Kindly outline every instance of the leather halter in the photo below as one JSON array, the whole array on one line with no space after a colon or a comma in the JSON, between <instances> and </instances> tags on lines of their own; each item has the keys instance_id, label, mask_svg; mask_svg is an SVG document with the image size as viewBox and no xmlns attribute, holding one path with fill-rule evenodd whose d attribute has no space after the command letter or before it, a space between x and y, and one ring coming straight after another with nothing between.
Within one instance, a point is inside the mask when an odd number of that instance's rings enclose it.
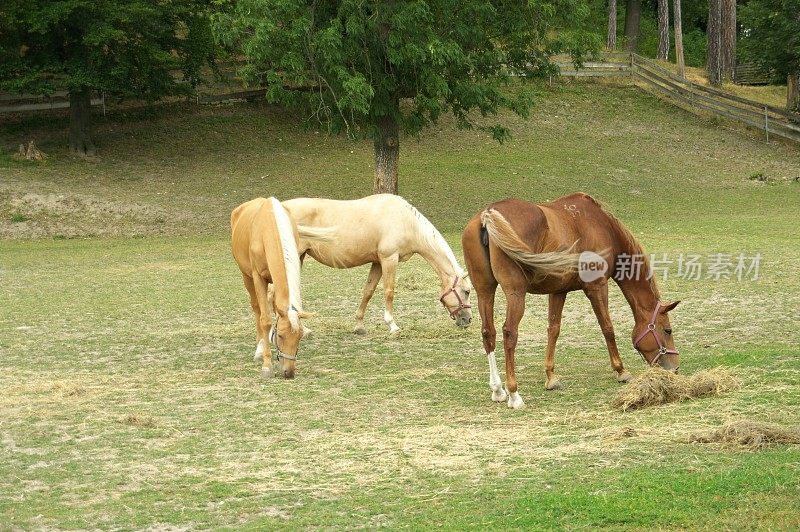
<instances>
[{"instance_id":1,"label":"leather halter","mask_svg":"<svg viewBox=\"0 0 800 532\"><path fill-rule=\"evenodd\" d=\"M661 339L655 330L656 328L656 320L663 303L659 301L656 306L649 322L645 330L641 332L633 342L633 346L640 354L647 364L647 362L643 353L638 347L638 345L644 337L651 333L652 333L659 348L658 352L653 360L648 364L654 367L663 355L668 354L679 355L678 351L673 349L669 349L663 344Z\"/></svg>"},{"instance_id":2,"label":"leather halter","mask_svg":"<svg viewBox=\"0 0 800 532\"><path fill-rule=\"evenodd\" d=\"M464 302L456 289L458 282L460 277L457 274L454 278L452 286L441 295L439 299L450 315L451 319L456 319L456 315L462 310L471 308L470 304ZM448 308L446 302L445 304L444 299L449 293L453 293L458 301L458 306L452 311Z\"/></svg>"},{"instance_id":3,"label":"leather halter","mask_svg":"<svg viewBox=\"0 0 800 532\"><path fill-rule=\"evenodd\" d=\"M276 353L276 357L278 360L283 359L295 361L297 360L297 356L288 355L282 352L279 347L277 342L276 329L273 327L271 331L271 335L270 342L275 348Z\"/></svg>"}]
</instances>

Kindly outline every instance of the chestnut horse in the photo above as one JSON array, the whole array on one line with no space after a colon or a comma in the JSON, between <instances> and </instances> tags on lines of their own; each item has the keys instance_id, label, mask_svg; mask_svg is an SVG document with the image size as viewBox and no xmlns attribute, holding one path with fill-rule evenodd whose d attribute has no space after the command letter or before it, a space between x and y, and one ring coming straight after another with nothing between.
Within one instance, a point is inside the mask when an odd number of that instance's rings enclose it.
<instances>
[{"instance_id":1,"label":"chestnut horse","mask_svg":"<svg viewBox=\"0 0 800 532\"><path fill-rule=\"evenodd\" d=\"M616 343L613 325L608 311L608 280L613 277L631 308L636 323L632 333L633 345L646 363L677 372L680 357L675 349L668 314L679 302L662 304L656 283L649 271L649 263L639 242L629 230L593 198L583 193L577 193L544 204L534 204L516 199L508 199L492 204L474 216L467 224L462 237L465 262L478 298L478 307L482 322L483 345L488 358L492 399L498 402L507 400L510 408L522 408L524 403L518 392L514 361L519 323L524 314L526 293L549 294L548 337L545 357L546 389L551 390L561 387L554 373L554 354L567 292L582 290L590 301L606 342L612 366L619 382L627 382L632 377L624 368ZM494 324L494 299L499 283L507 301L506 320L502 328L506 371L506 391L502 388L495 357L496 330ZM639 264L639 272L623 265Z\"/></svg>"},{"instance_id":2,"label":"chestnut horse","mask_svg":"<svg viewBox=\"0 0 800 532\"><path fill-rule=\"evenodd\" d=\"M303 310L300 293L300 264L297 243L300 236L308 241L324 241L330 239L330 230L299 227L276 198L257 198L235 208L231 215L232 253L241 271L256 319L257 339L256 360L262 360L262 375L268 377L273 375L272 358L265 355L268 340L274 345L281 368L278 373L287 378L293 378L299 343L304 331L301 320L312 315ZM277 314L276 328L272 328L272 310Z\"/></svg>"},{"instance_id":3,"label":"chestnut horse","mask_svg":"<svg viewBox=\"0 0 800 532\"><path fill-rule=\"evenodd\" d=\"M283 204L297 223L312 227L336 226L331 240L326 242L306 240L301 236L299 252L303 255L308 254L320 263L337 268L349 268L372 264L356 315L355 334L365 334L363 319L367 305L382 276L385 302L384 320L392 334L400 330L393 317L393 306L396 270L399 263L407 260L416 253L429 263L440 279L441 289L439 300L458 327L467 327L471 320L471 308L469 302L471 286L449 245L430 221L402 197L389 194L378 194L355 200L343 201L320 198L298 198L284 201Z\"/></svg>"}]
</instances>

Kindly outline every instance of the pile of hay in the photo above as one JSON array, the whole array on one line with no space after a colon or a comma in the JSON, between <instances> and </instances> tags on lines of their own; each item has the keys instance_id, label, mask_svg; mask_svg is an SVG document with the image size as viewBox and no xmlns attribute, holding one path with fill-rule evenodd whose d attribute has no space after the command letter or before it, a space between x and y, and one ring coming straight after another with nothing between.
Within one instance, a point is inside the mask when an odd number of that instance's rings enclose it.
<instances>
[{"instance_id":1,"label":"pile of hay","mask_svg":"<svg viewBox=\"0 0 800 532\"><path fill-rule=\"evenodd\" d=\"M739 380L725 368L717 368L700 371L691 376L682 376L660 368L650 368L634 379L617 393L612 401L612 405L625 411L642 407L662 404L706 396L715 395L738 388L740 384Z\"/></svg>"},{"instance_id":2,"label":"pile of hay","mask_svg":"<svg viewBox=\"0 0 800 532\"><path fill-rule=\"evenodd\" d=\"M779 425L746 420L742 420L725 424L721 427L704 433L694 434L689 437L689 442L695 443L726 443L738 445L753 450L761 450L775 444L800 444L800 427L783 427Z\"/></svg>"}]
</instances>

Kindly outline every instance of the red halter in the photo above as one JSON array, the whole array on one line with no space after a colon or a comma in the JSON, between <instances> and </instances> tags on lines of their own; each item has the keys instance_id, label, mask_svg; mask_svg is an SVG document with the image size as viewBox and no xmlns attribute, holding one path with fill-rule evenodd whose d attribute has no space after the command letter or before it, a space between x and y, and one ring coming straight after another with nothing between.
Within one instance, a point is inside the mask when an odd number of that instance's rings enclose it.
<instances>
[{"instance_id":1,"label":"red halter","mask_svg":"<svg viewBox=\"0 0 800 532\"><path fill-rule=\"evenodd\" d=\"M644 355L638 347L638 345L643 338L649 334L652 333L659 348L657 355L649 365L655 366L661 357L666 354L671 354L678 355L679 353L673 349L669 349L663 344L661 339L655 331L657 317L662 306L661 302L659 301L656 306L651 318L645 330L640 333L634 341L633 344L634 348L639 352L644 360Z\"/></svg>"},{"instance_id":2,"label":"red halter","mask_svg":"<svg viewBox=\"0 0 800 532\"><path fill-rule=\"evenodd\" d=\"M460 276L456 275L453 282L452 286L447 290L440 296L440 301L449 313L452 319L456 319L456 314L464 309L470 309L472 305L464 302L459 294L456 289L457 284ZM458 301L458 307L451 311L448 309L447 305L444 301L444 298L451 292L453 293Z\"/></svg>"}]
</instances>

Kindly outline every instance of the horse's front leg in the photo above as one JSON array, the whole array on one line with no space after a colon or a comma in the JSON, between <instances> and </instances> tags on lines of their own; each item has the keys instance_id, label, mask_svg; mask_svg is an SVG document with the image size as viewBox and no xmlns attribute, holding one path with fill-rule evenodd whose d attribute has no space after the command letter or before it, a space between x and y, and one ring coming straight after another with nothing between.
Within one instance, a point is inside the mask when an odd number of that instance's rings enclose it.
<instances>
[{"instance_id":1,"label":"horse's front leg","mask_svg":"<svg viewBox=\"0 0 800 532\"><path fill-rule=\"evenodd\" d=\"M361 335L366 334L366 330L363 323L363 320L368 303L372 297L379 281L381 277L381 265L378 263L373 263L368 274L368 278L363 290L362 299L356 312L356 324L353 333Z\"/></svg>"},{"instance_id":2,"label":"horse's front leg","mask_svg":"<svg viewBox=\"0 0 800 532\"><path fill-rule=\"evenodd\" d=\"M258 363L262 362L263 356L267 349L267 337L262 330L261 319L261 308L259 304L253 279L249 276L243 273L242 277L250 298L250 302L256 321L256 340L257 344L255 353L253 357L254 362Z\"/></svg>"},{"instance_id":3,"label":"horse's front leg","mask_svg":"<svg viewBox=\"0 0 800 532\"><path fill-rule=\"evenodd\" d=\"M476 284L476 288L478 299L478 308L482 325L482 334L483 346L487 357L489 369L489 385L492 392L492 401L501 402L507 400L507 392L503 389L497 366L495 353L496 341L496 330L494 322L494 307L496 284L492 290L480 290Z\"/></svg>"},{"instance_id":4,"label":"horse's front leg","mask_svg":"<svg viewBox=\"0 0 800 532\"><path fill-rule=\"evenodd\" d=\"M262 364L262 368L261 372L263 377L272 377L274 374L272 366L272 358L269 352L267 345L272 326L272 316L273 306L268 293L268 283L254 270L253 279L255 293L260 310L260 314L257 318L257 326L260 339L255 359L259 359L259 353Z\"/></svg>"},{"instance_id":5,"label":"horse's front leg","mask_svg":"<svg viewBox=\"0 0 800 532\"><path fill-rule=\"evenodd\" d=\"M389 327L391 334L398 333L400 329L395 322L392 314L393 310L393 301L396 282L396 272L399 260L398 254L393 255L380 259L381 271L382 269L385 304L384 321Z\"/></svg>"},{"instance_id":6,"label":"horse's front leg","mask_svg":"<svg viewBox=\"0 0 800 532\"><path fill-rule=\"evenodd\" d=\"M608 308L608 283L605 281L585 286L584 291L592 306L595 313L605 339L610 358L611 364L617 375L618 382L629 382L632 378L631 374L624 368L616 343L613 325Z\"/></svg>"},{"instance_id":7,"label":"horse's front leg","mask_svg":"<svg viewBox=\"0 0 800 532\"><path fill-rule=\"evenodd\" d=\"M518 392L518 388L515 373L515 350L517 345L519 324L524 314L526 291L521 289L504 289L507 302L506 320L503 326L503 333L506 373L506 385L509 395L507 404L509 408L519 409L525 407L524 402Z\"/></svg>"}]
</instances>

